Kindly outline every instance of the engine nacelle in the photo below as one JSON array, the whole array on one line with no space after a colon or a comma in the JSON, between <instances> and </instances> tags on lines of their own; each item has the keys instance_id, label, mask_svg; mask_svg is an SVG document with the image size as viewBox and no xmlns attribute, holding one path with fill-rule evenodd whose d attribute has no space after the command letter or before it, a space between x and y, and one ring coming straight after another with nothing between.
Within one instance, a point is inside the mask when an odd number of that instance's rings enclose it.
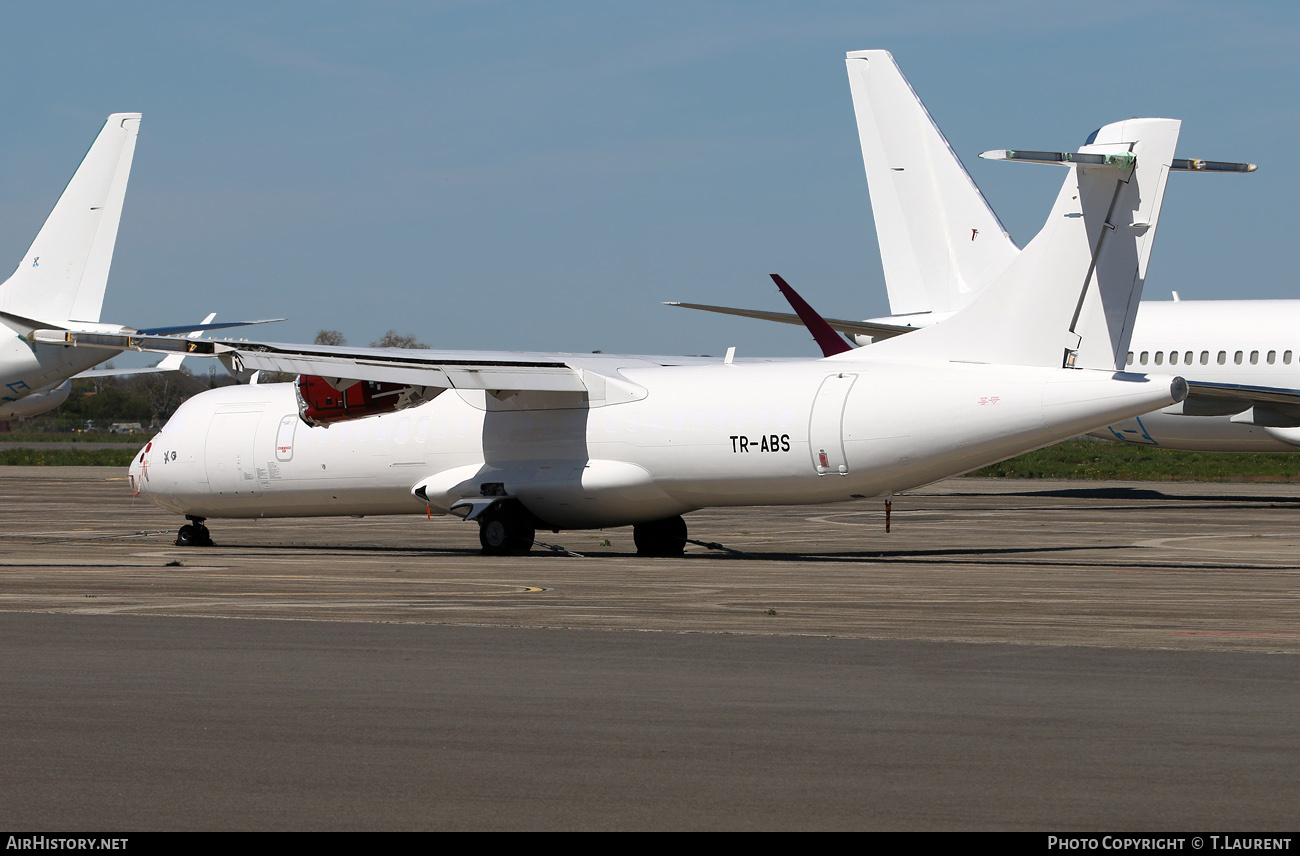
<instances>
[{"instance_id":1,"label":"engine nacelle","mask_svg":"<svg viewBox=\"0 0 1300 856\"><path fill-rule=\"evenodd\" d=\"M328 426L335 423L394 412L430 401L444 390L438 388L418 387L392 382L362 381L343 379L328 379L321 376L299 375L294 382L300 418L309 426Z\"/></svg>"}]
</instances>

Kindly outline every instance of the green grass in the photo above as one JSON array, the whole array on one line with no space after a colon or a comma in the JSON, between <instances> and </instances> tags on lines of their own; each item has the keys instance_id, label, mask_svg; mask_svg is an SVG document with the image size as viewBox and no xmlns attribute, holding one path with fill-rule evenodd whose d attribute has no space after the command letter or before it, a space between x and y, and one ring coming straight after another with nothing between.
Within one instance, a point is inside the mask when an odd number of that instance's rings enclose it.
<instances>
[{"instance_id":1,"label":"green grass","mask_svg":"<svg viewBox=\"0 0 1300 856\"><path fill-rule=\"evenodd\" d=\"M0 442L11 443L26 443L69 442L93 444L98 443L121 443L138 442L142 447L149 437L148 431L135 434L123 434L59 432L12 432L10 433L0 433Z\"/></svg>"},{"instance_id":2,"label":"green grass","mask_svg":"<svg viewBox=\"0 0 1300 856\"><path fill-rule=\"evenodd\" d=\"M1300 453L1244 453L1179 451L1127 444L1068 441L1063 443L1030 453L969 473L976 477L1092 479L1183 481L1286 482L1300 481Z\"/></svg>"},{"instance_id":3,"label":"green grass","mask_svg":"<svg viewBox=\"0 0 1300 856\"><path fill-rule=\"evenodd\" d=\"M0 466L101 466L126 468L130 465L137 450L115 449L35 449L20 449L0 450Z\"/></svg>"}]
</instances>

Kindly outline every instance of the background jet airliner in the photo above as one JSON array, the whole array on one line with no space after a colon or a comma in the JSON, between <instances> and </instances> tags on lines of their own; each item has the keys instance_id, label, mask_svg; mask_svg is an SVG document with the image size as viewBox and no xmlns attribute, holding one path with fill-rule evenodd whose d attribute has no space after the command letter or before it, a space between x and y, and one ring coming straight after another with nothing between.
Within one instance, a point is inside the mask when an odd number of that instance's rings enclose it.
<instances>
[{"instance_id":1,"label":"background jet airliner","mask_svg":"<svg viewBox=\"0 0 1300 856\"><path fill-rule=\"evenodd\" d=\"M0 420L29 417L56 407L68 398L71 377L179 369L179 359L167 360L155 368L85 371L106 358L104 353L31 342L30 335L37 328L113 333L138 332L133 329L99 322L141 118L139 113L111 114L14 273L0 285L0 324L14 334L0 338ZM251 322L211 323L212 315L202 324L142 331L160 335L237 326Z\"/></svg>"},{"instance_id":2,"label":"background jet airliner","mask_svg":"<svg viewBox=\"0 0 1300 856\"><path fill-rule=\"evenodd\" d=\"M211 543L205 518L421 513L426 509L478 521L485 553L527 550L537 530L632 525L638 551L659 556L681 553L688 533L682 514L707 506L817 503L889 495L1057 441L1095 426L1180 401L1187 391L1181 378L1120 372L1179 128L1175 119L1135 119L1103 127L1071 166L1042 231L985 288L983 297L938 326L822 359L775 361L500 352L408 351L37 331L34 341L220 356L235 373L269 369L300 375L294 383L241 386L203 392L184 404L134 461L129 475L136 492L191 520L178 534L178 544ZM1115 222L1148 224L1145 229L1112 229Z\"/></svg>"},{"instance_id":3,"label":"background jet airliner","mask_svg":"<svg viewBox=\"0 0 1300 856\"><path fill-rule=\"evenodd\" d=\"M875 50L849 53L846 61L892 316L857 322L830 318L830 325L862 345L942 321L971 302L1021 253L888 52ZM1295 451L1300 444L1300 300L1143 301L1137 313L1126 363L1132 370L1169 367L1187 376L1193 390L1187 401L1091 432L1098 437L1180 449L1235 451ZM1175 159L1170 166L1175 172L1249 172L1254 165ZM796 315L676 302L679 306L795 324L802 323ZM982 154L990 159L1061 164L1064 153L1002 150ZM1197 395L1197 381L1214 384L1213 396ZM1133 222L1119 227L1145 228Z\"/></svg>"}]
</instances>

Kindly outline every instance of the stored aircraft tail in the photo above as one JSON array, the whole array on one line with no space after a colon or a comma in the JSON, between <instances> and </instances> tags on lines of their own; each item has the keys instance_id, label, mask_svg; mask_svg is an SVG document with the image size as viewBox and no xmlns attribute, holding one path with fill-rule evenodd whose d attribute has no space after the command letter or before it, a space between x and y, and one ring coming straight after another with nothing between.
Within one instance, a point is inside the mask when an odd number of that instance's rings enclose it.
<instances>
[{"instance_id":1,"label":"stored aircraft tail","mask_svg":"<svg viewBox=\"0 0 1300 856\"><path fill-rule=\"evenodd\" d=\"M100 315L141 117L140 113L111 114L15 272L0 287L0 311L28 321L60 327L70 322L98 322Z\"/></svg>"},{"instance_id":2,"label":"stored aircraft tail","mask_svg":"<svg viewBox=\"0 0 1300 856\"><path fill-rule=\"evenodd\" d=\"M1181 122L1170 119L1133 119L1101 127L1079 152L985 153L989 156L1061 164L1070 170L1043 229L966 308L940 324L873 345L873 354L919 359L1114 370L1124 364Z\"/></svg>"},{"instance_id":3,"label":"stored aircraft tail","mask_svg":"<svg viewBox=\"0 0 1300 856\"><path fill-rule=\"evenodd\" d=\"M966 306L972 295L1001 274L1020 252L887 50L848 52L846 62L891 310L894 316L925 312L948 313Z\"/></svg>"}]
</instances>

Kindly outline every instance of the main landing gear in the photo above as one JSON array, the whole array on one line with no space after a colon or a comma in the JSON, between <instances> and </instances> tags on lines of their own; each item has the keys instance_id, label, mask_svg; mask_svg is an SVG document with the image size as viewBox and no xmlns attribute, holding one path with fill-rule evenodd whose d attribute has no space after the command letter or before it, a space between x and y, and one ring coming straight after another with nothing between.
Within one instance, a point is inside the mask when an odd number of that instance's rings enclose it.
<instances>
[{"instance_id":1,"label":"main landing gear","mask_svg":"<svg viewBox=\"0 0 1300 856\"><path fill-rule=\"evenodd\" d=\"M192 522L183 526L179 529L175 544L182 547L199 546L214 546L209 531L203 522L206 518L196 517L186 517Z\"/></svg>"},{"instance_id":2,"label":"main landing gear","mask_svg":"<svg viewBox=\"0 0 1300 856\"><path fill-rule=\"evenodd\" d=\"M633 530L634 543L640 556L657 557L674 557L683 555L688 535L687 524L681 515L673 517L634 525Z\"/></svg>"},{"instance_id":3,"label":"main landing gear","mask_svg":"<svg viewBox=\"0 0 1300 856\"><path fill-rule=\"evenodd\" d=\"M526 553L531 550L536 533L534 520L525 508L516 501L509 500L496 504L479 515L480 541L484 555L514 555Z\"/></svg>"}]
</instances>

